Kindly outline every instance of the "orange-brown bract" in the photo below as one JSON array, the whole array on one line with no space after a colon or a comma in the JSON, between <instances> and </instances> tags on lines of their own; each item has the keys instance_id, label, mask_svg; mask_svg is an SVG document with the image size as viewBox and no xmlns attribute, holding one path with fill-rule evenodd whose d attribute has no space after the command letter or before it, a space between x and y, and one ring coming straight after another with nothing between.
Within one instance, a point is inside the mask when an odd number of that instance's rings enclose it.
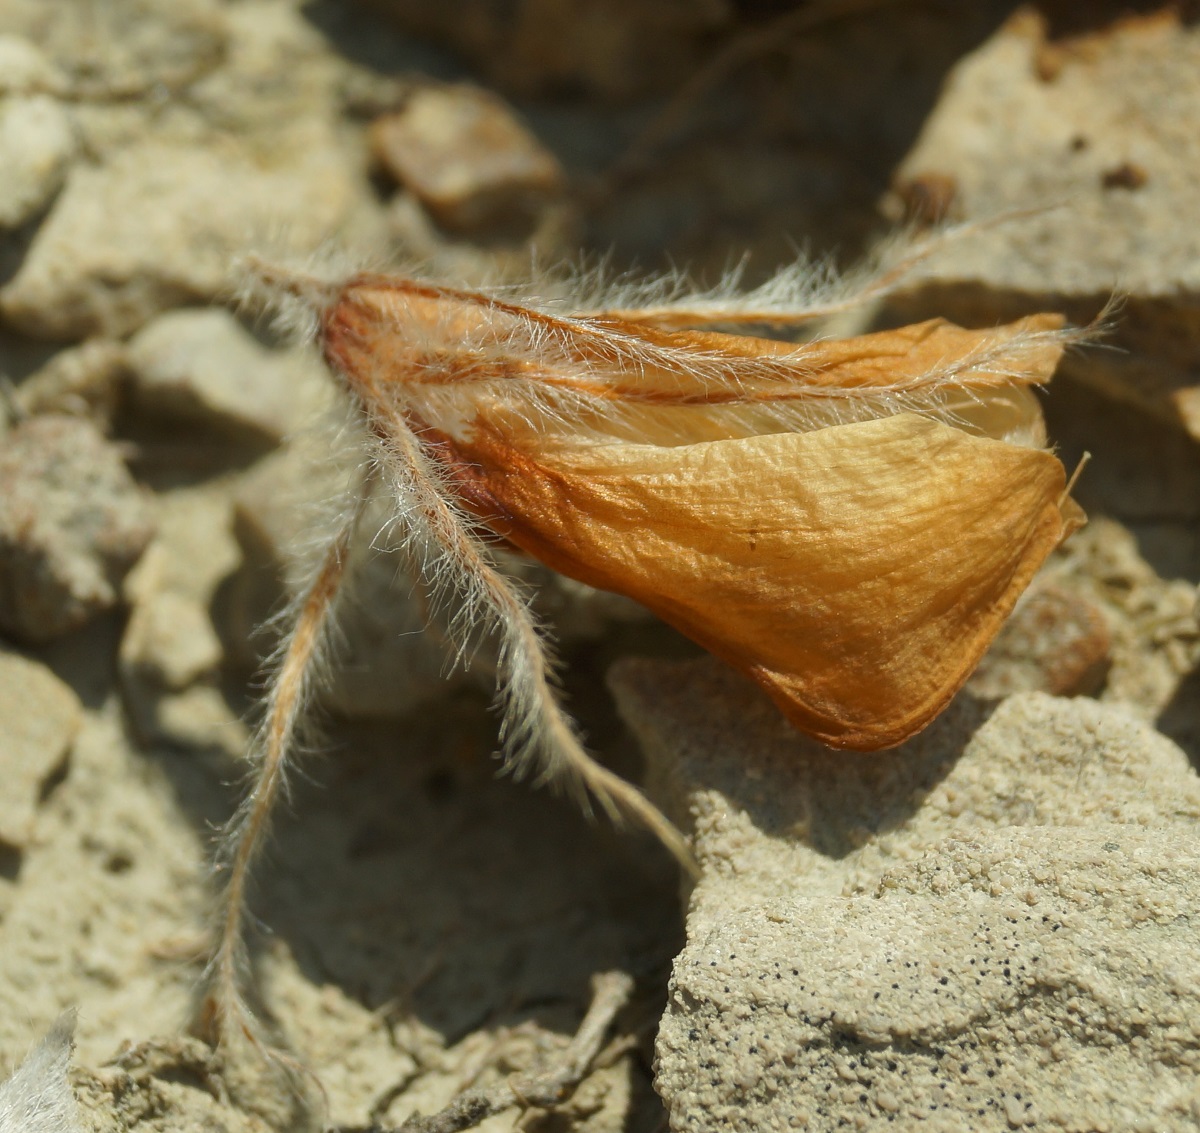
<instances>
[{"instance_id":1,"label":"orange-brown bract","mask_svg":"<svg viewBox=\"0 0 1200 1133\"><path fill-rule=\"evenodd\" d=\"M347 284L321 325L327 357L358 400L385 448L397 426L418 437L456 499L485 527L564 575L632 597L759 683L797 727L835 746L871 750L897 744L926 726L961 687L1043 559L1082 519L1065 495L1064 469L1050 453L1005 439L1040 440L1038 409L1020 387L1049 379L1063 345L1056 316L1040 316L998 329L971 332L937 321L857 338L805 345L707 332L658 330L611 317L566 321L476 295L382 277L363 277Z\"/></svg>"},{"instance_id":2,"label":"orange-brown bract","mask_svg":"<svg viewBox=\"0 0 1200 1133\"><path fill-rule=\"evenodd\" d=\"M427 588L454 612L449 626L462 648L481 627L499 635L499 683L507 766L568 788L650 828L686 866L692 863L686 839L649 801L588 754L556 694L551 653L522 588L504 572L490 545L499 540L576 579L631 596L758 682L796 726L834 745L871 750L899 743L925 726L959 689L1045 556L1082 521L1058 461L1046 450L1040 408L1028 387L1048 380L1073 333L1049 314L986 330L965 330L938 320L855 338L802 344L696 329L712 325L797 324L821 312L796 304L795 276L786 272L758 293L566 312L551 303L515 304L490 294L365 273L334 285L255 264L259 279L314 310L324 354L347 392L368 440L368 479L297 602L268 693L253 784L224 842L226 887L206 1009L217 1036L256 1032L239 992L245 883L278 795L358 521L370 492L387 494L404 547Z\"/></svg>"}]
</instances>

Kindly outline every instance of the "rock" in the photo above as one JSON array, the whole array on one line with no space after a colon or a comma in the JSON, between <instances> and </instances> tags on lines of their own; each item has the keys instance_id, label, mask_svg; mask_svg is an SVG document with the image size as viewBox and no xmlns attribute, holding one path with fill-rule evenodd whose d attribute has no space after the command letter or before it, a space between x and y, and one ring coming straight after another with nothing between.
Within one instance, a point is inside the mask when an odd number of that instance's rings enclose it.
<instances>
[{"instance_id":1,"label":"rock","mask_svg":"<svg viewBox=\"0 0 1200 1133\"><path fill-rule=\"evenodd\" d=\"M372 147L377 161L401 184L410 189L443 227L460 232L503 226L530 225L540 210L563 190L565 178L556 158L522 125L504 101L481 88L465 85L426 88L413 93L402 110L376 119L371 128Z\"/></svg>"},{"instance_id":2,"label":"rock","mask_svg":"<svg viewBox=\"0 0 1200 1133\"><path fill-rule=\"evenodd\" d=\"M158 535L126 582L125 593L132 610L119 648L118 668L126 703L136 734L145 742L165 742L183 746L221 749L235 755L243 753L248 735L237 714L223 694L221 681L224 650L210 613L219 586L239 565L239 552L231 530L231 505L224 487L205 486L168 492L158 498Z\"/></svg>"},{"instance_id":3,"label":"rock","mask_svg":"<svg viewBox=\"0 0 1200 1133\"><path fill-rule=\"evenodd\" d=\"M18 36L5 34L0 36L0 95L63 94L67 88L67 81L63 74L32 41Z\"/></svg>"},{"instance_id":4,"label":"rock","mask_svg":"<svg viewBox=\"0 0 1200 1133\"><path fill-rule=\"evenodd\" d=\"M133 414L166 422L178 429L201 429L220 433L227 440L272 447L311 417L331 393L331 382L308 352L270 350L257 342L229 312L219 309L177 311L160 315L140 330L128 345L129 374L128 407Z\"/></svg>"},{"instance_id":5,"label":"rock","mask_svg":"<svg viewBox=\"0 0 1200 1133\"><path fill-rule=\"evenodd\" d=\"M1143 555L1136 538L1117 521L1097 517L1071 539L1047 572L1054 588L1074 594L1073 602L1092 608L1103 619L1109 633L1109 666L1101 689L1095 690L1103 701L1124 707L1151 723L1180 691L1200 660L1200 639L1193 607L1194 585L1181 579L1163 579ZM1200 701L1191 707L1191 714L1200 722Z\"/></svg>"},{"instance_id":6,"label":"rock","mask_svg":"<svg viewBox=\"0 0 1200 1133\"><path fill-rule=\"evenodd\" d=\"M78 345L59 350L21 382L14 395L16 405L24 416L55 414L91 417L97 424L108 427L116 413L123 380L127 372L127 356L124 344L109 339L95 338Z\"/></svg>"},{"instance_id":7,"label":"rock","mask_svg":"<svg viewBox=\"0 0 1200 1133\"><path fill-rule=\"evenodd\" d=\"M165 308L210 300L231 287L231 261L274 232L287 232L285 250L310 249L337 232L358 192L342 155L331 142L302 156L270 167L245 154L151 140L120 150L100 166L75 166L51 214L38 231L20 268L0 291L0 316L14 329L37 338L76 339L98 334L120 338Z\"/></svg>"},{"instance_id":8,"label":"rock","mask_svg":"<svg viewBox=\"0 0 1200 1133\"><path fill-rule=\"evenodd\" d=\"M44 210L63 184L75 149L75 140L68 114L57 101L44 94L21 98L10 98L0 101L0 166L6 171L0 185L0 229L16 228Z\"/></svg>"},{"instance_id":9,"label":"rock","mask_svg":"<svg viewBox=\"0 0 1200 1133\"><path fill-rule=\"evenodd\" d=\"M74 692L43 665L11 651L0 649L0 766L0 781L5 785L0 795L0 843L22 850L30 840L42 793L63 766L81 722L82 708Z\"/></svg>"},{"instance_id":10,"label":"rock","mask_svg":"<svg viewBox=\"0 0 1200 1133\"><path fill-rule=\"evenodd\" d=\"M1006 623L965 686L973 694L984 699L1000 699L1018 691L1040 691L1062 696L1093 694L1102 687L1111 663L1111 633L1103 614L1094 602L1073 590L1050 583L1035 583Z\"/></svg>"},{"instance_id":11,"label":"rock","mask_svg":"<svg viewBox=\"0 0 1200 1133\"><path fill-rule=\"evenodd\" d=\"M117 603L121 581L149 541L153 528L146 497L130 476L117 449L86 420L57 415L29 419L0 439L0 629L23 641L42 642L66 634Z\"/></svg>"},{"instance_id":12,"label":"rock","mask_svg":"<svg viewBox=\"0 0 1200 1133\"><path fill-rule=\"evenodd\" d=\"M953 69L915 144L896 173L900 186L934 177L955 184L952 214L955 220L987 220L1017 209L1020 215L952 241L915 275L910 288L891 305L894 316L907 321L934 312L957 321L990 323L1032 310L1059 309L1086 323L1116 293L1123 301L1103 342L1116 350L1088 351L1068 358L1065 371L1111 396L1188 427L1197 438L1195 369L1200 359L1200 229L1177 221L1194 213L1194 171L1200 163L1200 138L1187 125L1200 114L1200 30L1165 8L1157 13L1110 23L1071 38L1056 38L1036 9L1023 9Z\"/></svg>"},{"instance_id":13,"label":"rock","mask_svg":"<svg viewBox=\"0 0 1200 1133\"><path fill-rule=\"evenodd\" d=\"M710 658L688 663L625 662L611 673L619 705L650 759L652 785L693 832L702 873L688 913L688 945L676 961L671 996L658 1041L657 1081L674 1129L882 1128L923 1118L931 1129L1003 1129L1035 1119L1046 1128L1146 1127L1183 1130L1196 1120L1193 1070L1200 1048L1195 1005L1200 956L1186 924L1196 901L1200 782L1177 747L1120 709L1029 692L1009 697L985 721L982 706L964 694L922 735L890 753L837 755L792 731L758 691Z\"/></svg>"},{"instance_id":14,"label":"rock","mask_svg":"<svg viewBox=\"0 0 1200 1133\"><path fill-rule=\"evenodd\" d=\"M678 959L657 1050L657 1082L676 1130L895 1129L1006 1131L1013 1128L1189 1130L1200 1118L1193 1070L1200 1037L1195 1021L1200 954L1189 926L1197 904L1198 845L1168 828L1102 824L1077 830L1037 828L948 840L924 857L886 873L868 895L848 898L782 898L716 926Z\"/></svg>"}]
</instances>

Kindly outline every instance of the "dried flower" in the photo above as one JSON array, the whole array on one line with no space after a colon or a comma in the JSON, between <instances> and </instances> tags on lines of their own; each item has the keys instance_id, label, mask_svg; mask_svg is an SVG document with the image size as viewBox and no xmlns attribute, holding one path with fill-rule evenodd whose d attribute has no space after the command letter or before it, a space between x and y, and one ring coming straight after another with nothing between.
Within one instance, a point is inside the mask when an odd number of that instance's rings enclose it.
<instances>
[{"instance_id":1,"label":"dried flower","mask_svg":"<svg viewBox=\"0 0 1200 1133\"><path fill-rule=\"evenodd\" d=\"M648 801L589 756L555 695L552 658L523 591L499 568L489 546L497 539L582 582L628 595L758 682L797 727L835 746L873 750L897 744L927 725L962 685L1045 556L1082 520L1058 460L1046 450L1040 410L1029 387L1048 380L1073 333L1051 314L988 330L966 330L938 320L849 339L793 343L695 328L714 325L794 324L833 309L799 305L794 271L741 298L725 293L573 308L370 273L331 284L256 264L256 274L315 312L315 333L369 440L369 488L394 498L397 525L426 585L455 611L451 626L461 644L481 624L500 633L505 752L513 770L574 787L615 815L634 815L688 862L687 843ZM271 691L256 782L232 836L226 915L211 1005L225 1024L236 1007L236 964L245 876L279 786L324 626L342 575L361 499L329 548L298 609Z\"/></svg>"}]
</instances>

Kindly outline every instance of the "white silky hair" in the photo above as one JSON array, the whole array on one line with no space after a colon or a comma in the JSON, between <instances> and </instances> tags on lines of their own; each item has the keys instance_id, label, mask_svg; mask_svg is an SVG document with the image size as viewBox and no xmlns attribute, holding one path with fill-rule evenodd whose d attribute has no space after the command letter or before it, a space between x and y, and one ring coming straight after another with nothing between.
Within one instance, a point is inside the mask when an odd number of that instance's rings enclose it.
<instances>
[{"instance_id":1,"label":"white silky hair","mask_svg":"<svg viewBox=\"0 0 1200 1133\"><path fill-rule=\"evenodd\" d=\"M59 1016L42 1040L33 1048L8 1079L0 1084L0 1133L84 1133L78 1104L68 1078L76 1015L72 1008Z\"/></svg>"}]
</instances>

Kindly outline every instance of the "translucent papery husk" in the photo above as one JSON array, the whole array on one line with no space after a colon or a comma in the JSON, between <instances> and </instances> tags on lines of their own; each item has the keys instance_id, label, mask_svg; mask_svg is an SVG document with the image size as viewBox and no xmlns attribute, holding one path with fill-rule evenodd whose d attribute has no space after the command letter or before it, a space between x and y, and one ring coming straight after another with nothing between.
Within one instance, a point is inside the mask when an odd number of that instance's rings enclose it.
<instances>
[{"instance_id":1,"label":"translucent papery husk","mask_svg":"<svg viewBox=\"0 0 1200 1133\"><path fill-rule=\"evenodd\" d=\"M966 680L1042 561L1084 518L1066 492L1064 469L1044 444L1039 406L1026 386L1049 379L1066 340L1056 316L1037 316L1006 327L971 332L937 320L874 335L802 346L707 331L663 331L594 318L573 324L455 293L404 290L369 278L347 286L324 320L325 350L382 438L399 421L418 434L458 503L497 535L565 575L633 598L760 684L795 726L834 746L873 751L900 743L928 725Z\"/></svg>"}]
</instances>

